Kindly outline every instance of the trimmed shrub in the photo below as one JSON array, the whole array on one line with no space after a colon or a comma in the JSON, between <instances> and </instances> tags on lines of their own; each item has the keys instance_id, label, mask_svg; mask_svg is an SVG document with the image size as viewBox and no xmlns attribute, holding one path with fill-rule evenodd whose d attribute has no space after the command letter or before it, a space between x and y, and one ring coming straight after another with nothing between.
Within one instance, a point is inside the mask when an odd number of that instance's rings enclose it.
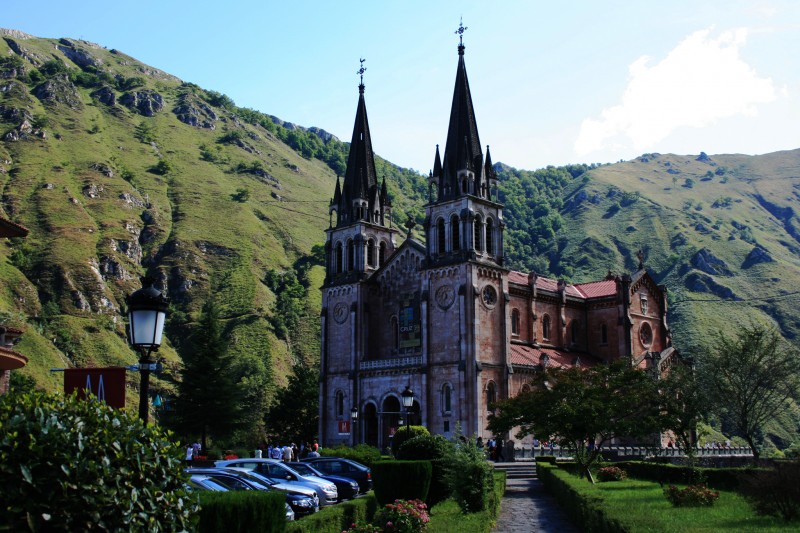
<instances>
[{"instance_id":1,"label":"trimmed shrub","mask_svg":"<svg viewBox=\"0 0 800 533\"><path fill-rule=\"evenodd\" d=\"M726 490L738 490L742 479L762 470L750 467L738 468L695 468L668 464L664 464L648 461L622 461L615 465L625 469L630 477L654 481L664 484L706 484L717 489Z\"/></svg>"},{"instance_id":2,"label":"trimmed shrub","mask_svg":"<svg viewBox=\"0 0 800 533\"><path fill-rule=\"evenodd\" d=\"M429 431L423 426L403 426L396 430L394 435L391 440L391 447L392 455L397 458L398 451L401 445L406 441L421 435L430 435Z\"/></svg>"},{"instance_id":3,"label":"trimmed shrub","mask_svg":"<svg viewBox=\"0 0 800 533\"><path fill-rule=\"evenodd\" d=\"M463 512L478 512L487 509L489 498L493 485L492 466L486 461L483 449L477 446L473 438L455 447L453 454L446 461L447 480L452 492L453 498L457 501Z\"/></svg>"},{"instance_id":4,"label":"trimmed shrub","mask_svg":"<svg viewBox=\"0 0 800 533\"><path fill-rule=\"evenodd\" d=\"M696 485L691 485L683 489L680 489L674 485L670 485L668 488L664 489L664 493L667 499L676 507L683 507L712 506L719 497L719 492L713 491L700 483Z\"/></svg>"},{"instance_id":5,"label":"trimmed shrub","mask_svg":"<svg viewBox=\"0 0 800 533\"><path fill-rule=\"evenodd\" d=\"M379 449L365 444L360 444L354 447L344 446L339 446L319 449L320 455L328 457L339 457L349 459L370 467L376 462L381 459L381 454Z\"/></svg>"},{"instance_id":6,"label":"trimmed shrub","mask_svg":"<svg viewBox=\"0 0 800 533\"><path fill-rule=\"evenodd\" d=\"M432 467L430 461L395 461L380 461L373 464L372 469L375 497L380 505L385 505L399 499L404 500L426 500L428 495L432 472Z\"/></svg>"},{"instance_id":7,"label":"trimmed shrub","mask_svg":"<svg viewBox=\"0 0 800 533\"><path fill-rule=\"evenodd\" d=\"M414 500L406 501L397 499L394 503L388 504L383 508L375 519L375 523L380 529L380 531L389 531L399 533L413 533L422 532L427 530L427 525L430 520L427 510L426 504L419 500Z\"/></svg>"},{"instance_id":8,"label":"trimmed shrub","mask_svg":"<svg viewBox=\"0 0 800 533\"><path fill-rule=\"evenodd\" d=\"M764 515L771 515L780 517L787 521L800 519L800 472L800 462L793 461L789 462L778 462L774 469L757 472L746 480L743 492L757 513Z\"/></svg>"},{"instance_id":9,"label":"trimmed shrub","mask_svg":"<svg viewBox=\"0 0 800 533\"><path fill-rule=\"evenodd\" d=\"M597 473L598 480L602 482L615 481L619 481L623 480L627 478L626 472L622 469L618 467L612 466L608 466L599 469Z\"/></svg>"},{"instance_id":10,"label":"trimmed shrub","mask_svg":"<svg viewBox=\"0 0 800 533\"><path fill-rule=\"evenodd\" d=\"M455 445L442 435L420 435L402 443L398 451L398 460L430 460L432 467L432 475L430 488L426 502L429 508L436 504L449 498L452 492L448 483L446 473L446 460L454 453Z\"/></svg>"},{"instance_id":11,"label":"trimmed shrub","mask_svg":"<svg viewBox=\"0 0 800 533\"><path fill-rule=\"evenodd\" d=\"M367 524L373 519L377 511L377 503L374 495L368 495L357 499L322 508L319 512L287 524L285 529L289 533L341 533L356 524ZM362 531L370 531L366 529Z\"/></svg>"},{"instance_id":12,"label":"trimmed shrub","mask_svg":"<svg viewBox=\"0 0 800 533\"><path fill-rule=\"evenodd\" d=\"M128 531L189 530L197 507L196 498L184 488L183 451L171 438L171 434L158 426L144 425L140 419L96 401L31 392L23 394L10 394L0 397L0 491L2 502L3 525L11 530L83 531L91 529Z\"/></svg>"},{"instance_id":13,"label":"trimmed shrub","mask_svg":"<svg viewBox=\"0 0 800 533\"><path fill-rule=\"evenodd\" d=\"M229 492L200 492L201 509L199 515L198 533L234 533L256 531L270 533L282 533L286 530L285 505L285 495L280 492L246 491L233 491Z\"/></svg>"},{"instance_id":14,"label":"trimmed shrub","mask_svg":"<svg viewBox=\"0 0 800 533\"><path fill-rule=\"evenodd\" d=\"M556 462L556 457L554 456L539 456L535 457L535 459L536 464L540 463L555 464Z\"/></svg>"}]
</instances>

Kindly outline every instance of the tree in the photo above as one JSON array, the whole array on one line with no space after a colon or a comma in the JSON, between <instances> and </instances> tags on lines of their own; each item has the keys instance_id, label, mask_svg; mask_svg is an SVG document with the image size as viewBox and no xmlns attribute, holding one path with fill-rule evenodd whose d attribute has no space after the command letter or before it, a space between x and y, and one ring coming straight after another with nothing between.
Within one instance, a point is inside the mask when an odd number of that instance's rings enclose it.
<instances>
[{"instance_id":1,"label":"tree","mask_svg":"<svg viewBox=\"0 0 800 533\"><path fill-rule=\"evenodd\" d=\"M312 442L317 434L319 418L318 408L319 402L319 374L317 370L298 363L294 365L287 387L278 392L273 403L266 416L268 431L287 441L300 442Z\"/></svg>"},{"instance_id":2,"label":"tree","mask_svg":"<svg viewBox=\"0 0 800 533\"><path fill-rule=\"evenodd\" d=\"M758 461L763 430L785 408L788 401L800 395L800 354L796 348L791 347L783 340L775 329L757 325L744 326L734 337L718 334L714 346L702 361L702 378L709 395L710 404L714 412L724 420L732 424L738 434L747 441L753 452L754 461Z\"/></svg>"},{"instance_id":3,"label":"tree","mask_svg":"<svg viewBox=\"0 0 800 533\"><path fill-rule=\"evenodd\" d=\"M696 453L695 442L697 425L708 413L708 403L705 392L698 380L696 374L691 367L683 364L678 364L671 367L668 376L657 384L661 392L662 408L662 414L665 418L664 427L674 433L678 444L684 451L690 463L693 463Z\"/></svg>"},{"instance_id":4,"label":"tree","mask_svg":"<svg viewBox=\"0 0 800 533\"><path fill-rule=\"evenodd\" d=\"M642 438L662 431L657 384L646 372L631 368L624 360L606 365L602 364L588 368L575 367L566 369L548 368L536 375L532 383L532 390L496 404L496 412L489 417L489 429L498 434L519 426L518 438L531 434L542 440L552 440L571 451L582 473L594 483L589 468L599 459L601 446L616 437Z\"/></svg>"},{"instance_id":5,"label":"tree","mask_svg":"<svg viewBox=\"0 0 800 533\"><path fill-rule=\"evenodd\" d=\"M223 337L219 308L211 296L205 303L197 329L191 341L194 348L184 359L184 367L181 381L178 386L178 396L175 400L176 426L185 433L195 435L200 434L203 450L207 447L207 438L209 433L218 438L223 438L231 434L240 424L241 419L239 390L231 372L231 359L226 353L227 345Z\"/></svg>"}]
</instances>

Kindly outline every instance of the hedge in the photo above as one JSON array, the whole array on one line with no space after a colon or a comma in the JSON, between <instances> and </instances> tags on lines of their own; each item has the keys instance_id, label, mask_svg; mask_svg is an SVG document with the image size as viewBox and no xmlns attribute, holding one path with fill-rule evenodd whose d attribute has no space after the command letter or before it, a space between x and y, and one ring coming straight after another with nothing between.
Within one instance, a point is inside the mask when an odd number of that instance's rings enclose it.
<instances>
[{"instance_id":1,"label":"hedge","mask_svg":"<svg viewBox=\"0 0 800 533\"><path fill-rule=\"evenodd\" d=\"M352 460L369 467L374 463L381 459L381 454L379 449L365 444L360 444L354 447L346 446L339 446L319 449L320 455L328 457L338 457Z\"/></svg>"},{"instance_id":2,"label":"hedge","mask_svg":"<svg viewBox=\"0 0 800 533\"><path fill-rule=\"evenodd\" d=\"M374 464L372 468L374 494L380 506L393 502L397 499L409 500L418 499L423 501L427 500L432 474L432 467L430 461L380 461Z\"/></svg>"},{"instance_id":3,"label":"hedge","mask_svg":"<svg viewBox=\"0 0 800 533\"><path fill-rule=\"evenodd\" d=\"M286 502L285 495L279 492L245 491L213 492L200 492L200 499L201 509L199 515L198 533L242 533L254 531L269 533L283 533L286 529Z\"/></svg>"},{"instance_id":4,"label":"hedge","mask_svg":"<svg viewBox=\"0 0 800 533\"><path fill-rule=\"evenodd\" d=\"M654 481L664 484L690 484L701 481L714 488L724 490L731 490L735 491L739 489L742 478L766 470L751 467L731 468L692 468L685 466L642 461L624 461L614 464L626 470L630 477Z\"/></svg>"},{"instance_id":5,"label":"hedge","mask_svg":"<svg viewBox=\"0 0 800 533\"><path fill-rule=\"evenodd\" d=\"M442 435L421 435L405 441L399 448L397 460L430 460L432 467L432 477L426 505L430 508L451 496L452 491L447 481L447 460L452 457L455 449L455 445Z\"/></svg>"},{"instance_id":6,"label":"hedge","mask_svg":"<svg viewBox=\"0 0 800 533\"><path fill-rule=\"evenodd\" d=\"M537 462L537 475L545 487L547 493L552 495L563 509L568 509L571 520L577 524L582 531L589 531L601 533L628 533L626 529L616 520L607 518L598 504L601 500L595 497L589 498L580 494L560 478L571 475L548 462Z\"/></svg>"},{"instance_id":7,"label":"hedge","mask_svg":"<svg viewBox=\"0 0 800 533\"><path fill-rule=\"evenodd\" d=\"M377 511L377 503L375 497L369 493L369 495L323 508L319 512L296 521L287 523L286 528L287 533L340 533L350 528L352 524L364 524L372 521Z\"/></svg>"}]
</instances>

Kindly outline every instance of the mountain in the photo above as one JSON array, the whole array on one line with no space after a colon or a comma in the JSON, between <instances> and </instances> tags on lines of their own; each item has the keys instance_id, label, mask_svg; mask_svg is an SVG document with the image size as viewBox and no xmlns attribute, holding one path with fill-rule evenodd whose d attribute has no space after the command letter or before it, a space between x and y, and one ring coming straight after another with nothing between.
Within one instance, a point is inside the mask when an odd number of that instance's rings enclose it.
<instances>
[{"instance_id":1,"label":"mountain","mask_svg":"<svg viewBox=\"0 0 800 533\"><path fill-rule=\"evenodd\" d=\"M121 318L125 296L140 287L138 276L152 274L164 284L171 300L167 335L170 342L160 350L167 370L153 387L168 396L182 357L191 352L198 311L209 296L217 299L240 381L252 392L251 409L263 410L297 361L310 366L318 361L320 288L327 212L337 176L343 172L349 146L320 128L303 128L258 111L237 107L228 96L193 85L118 51L80 40L36 38L13 30L0 30L0 175L2 216L31 229L27 239L2 242L0 249L0 321L26 329L17 350L31 359L22 373L48 389L60 389L60 375L47 372L52 367L132 364L137 358L127 345ZM553 167L531 171L495 164L506 213L505 242L509 267L580 282L635 269L640 248L654 277L669 288L674 343L684 354L700 356L717 332L730 333L747 321L774 321L786 338L798 344L800 322L795 311L800 283L800 225L796 206L800 192L800 149L757 156L645 154L631 161L608 165ZM378 175L386 176L397 226L402 226L409 217L421 225L428 187L424 176L378 159Z\"/></svg>"}]
</instances>

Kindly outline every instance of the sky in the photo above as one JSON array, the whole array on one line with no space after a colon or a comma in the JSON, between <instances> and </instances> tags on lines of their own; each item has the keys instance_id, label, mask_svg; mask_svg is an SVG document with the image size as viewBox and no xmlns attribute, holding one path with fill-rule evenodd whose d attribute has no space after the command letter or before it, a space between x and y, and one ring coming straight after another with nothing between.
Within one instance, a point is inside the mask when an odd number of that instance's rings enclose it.
<instances>
[{"instance_id":1,"label":"sky","mask_svg":"<svg viewBox=\"0 0 800 533\"><path fill-rule=\"evenodd\" d=\"M457 64L458 26L463 20L466 63L481 142L491 146L492 161L526 169L573 163L605 163L631 159L643 153L717 154L728 153L758 154L800 147L800 3L795 0L673 0L544 2L539 0L366 2L362 1L182 0L143 0L123 4L92 0L0 0L0 27L16 29L40 37L82 39L116 49L189 82L224 93L242 107L250 107L306 127L318 126L349 142L357 106L360 59L365 59L365 93L374 151L395 164L427 173L433 165L436 144L444 146Z\"/></svg>"}]
</instances>

